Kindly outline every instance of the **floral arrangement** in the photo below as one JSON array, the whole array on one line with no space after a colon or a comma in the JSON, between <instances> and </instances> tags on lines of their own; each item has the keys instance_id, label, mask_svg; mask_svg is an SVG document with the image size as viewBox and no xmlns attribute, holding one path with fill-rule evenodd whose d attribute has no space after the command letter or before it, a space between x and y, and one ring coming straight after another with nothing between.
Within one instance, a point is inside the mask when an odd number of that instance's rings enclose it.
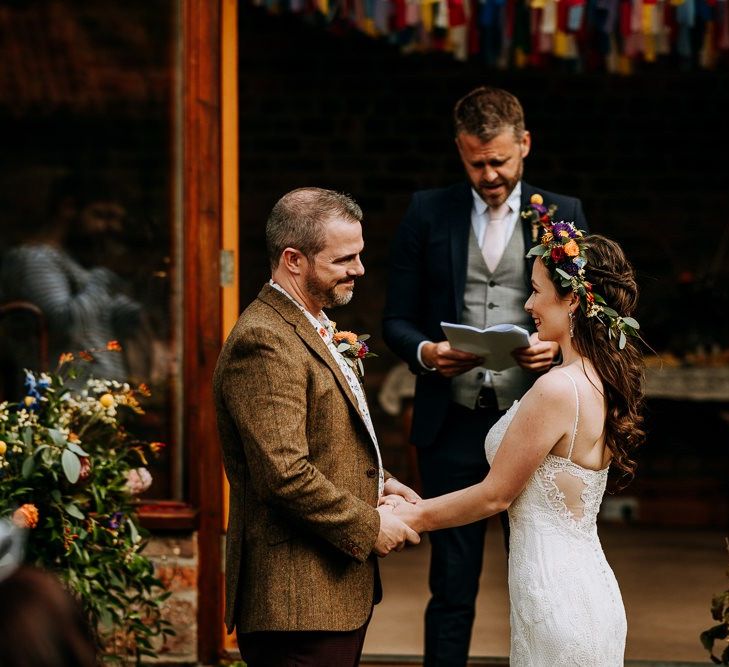
<instances>
[{"instance_id":1,"label":"floral arrangement","mask_svg":"<svg viewBox=\"0 0 729 667\"><path fill-rule=\"evenodd\" d=\"M720 656L718 657L714 655L714 646L715 642L719 642L720 651L722 643L726 644L726 642L729 637L729 588L725 591L714 596L712 600L711 610L712 618L719 623L708 630L701 633L700 639L705 649L709 652L711 661L715 664L729 665L729 645L725 646ZM727 541L727 550L729 553L729 538ZM729 569L726 574L729 576Z\"/></svg>"},{"instance_id":2,"label":"floral arrangement","mask_svg":"<svg viewBox=\"0 0 729 667\"><path fill-rule=\"evenodd\" d=\"M149 455L161 450L163 444L138 441L125 428L121 419L123 412L143 413L138 398L150 395L147 388L114 381L82 377L71 353L62 354L54 374L25 371L26 396L18 403L0 402L0 517L11 517L15 524L28 530L25 560L57 574L82 605L105 659L121 662L133 657L139 665L142 656L155 657L155 643L173 633L168 622L161 618L161 606L168 594L154 575L152 563L141 553L145 543L135 517L135 496L148 488L153 478L146 467ZM82 362L92 359L92 353L114 353L121 348L112 340L104 351L86 351L77 355Z\"/></svg>"},{"instance_id":3,"label":"floral arrangement","mask_svg":"<svg viewBox=\"0 0 729 667\"><path fill-rule=\"evenodd\" d=\"M609 307L603 297L594 292L592 283L586 280L587 259L585 251L587 247L583 232L575 227L574 223L565 221L555 222L553 218L557 208L554 204L548 208L544 206L543 198L539 193L531 196L529 208L522 212L522 217L532 223L533 237L538 224L542 226L542 232L539 245L532 248L526 255L540 257L547 268L553 272L553 279L560 282L562 287L570 287L578 297L582 308L588 318L596 317L608 327L609 337L617 340L618 348L622 350L627 342L627 336L638 337L639 323L634 318L620 315L613 309Z\"/></svg>"},{"instance_id":4,"label":"floral arrangement","mask_svg":"<svg viewBox=\"0 0 729 667\"><path fill-rule=\"evenodd\" d=\"M356 372L361 379L364 375L364 367L362 361L363 359L377 356L375 353L371 352L366 342L370 338L369 334L358 335L350 331L334 331L333 340L337 350L341 353L346 363ZM331 326L335 326L334 322Z\"/></svg>"}]
</instances>

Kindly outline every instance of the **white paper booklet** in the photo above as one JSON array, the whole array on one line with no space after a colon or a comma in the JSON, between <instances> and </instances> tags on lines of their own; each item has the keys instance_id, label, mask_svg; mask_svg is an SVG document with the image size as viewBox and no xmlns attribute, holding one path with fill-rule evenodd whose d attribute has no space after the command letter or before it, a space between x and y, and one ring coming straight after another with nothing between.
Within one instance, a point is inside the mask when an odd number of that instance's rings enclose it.
<instances>
[{"instance_id":1,"label":"white paper booklet","mask_svg":"<svg viewBox=\"0 0 729 667\"><path fill-rule=\"evenodd\" d=\"M467 325L441 322L441 326L452 348L475 354L484 358L483 367L490 370L499 371L517 365L510 353L516 348L529 346L529 333L522 327L511 324L498 324L481 330Z\"/></svg>"}]
</instances>

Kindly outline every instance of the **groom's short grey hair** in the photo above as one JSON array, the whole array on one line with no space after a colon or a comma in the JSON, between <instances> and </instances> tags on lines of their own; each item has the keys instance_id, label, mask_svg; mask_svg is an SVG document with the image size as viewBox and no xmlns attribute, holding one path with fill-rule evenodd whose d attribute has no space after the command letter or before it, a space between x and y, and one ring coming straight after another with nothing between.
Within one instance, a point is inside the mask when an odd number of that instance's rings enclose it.
<instances>
[{"instance_id":1,"label":"groom's short grey hair","mask_svg":"<svg viewBox=\"0 0 729 667\"><path fill-rule=\"evenodd\" d=\"M282 196L274 206L268 219L266 227L266 238L268 254L272 270L278 266L283 251L288 247L299 250L306 258L312 258L325 247L325 226L332 218L339 217L352 222L361 222L363 217L362 209L350 196L335 191L313 187L306 187L294 190Z\"/></svg>"}]
</instances>

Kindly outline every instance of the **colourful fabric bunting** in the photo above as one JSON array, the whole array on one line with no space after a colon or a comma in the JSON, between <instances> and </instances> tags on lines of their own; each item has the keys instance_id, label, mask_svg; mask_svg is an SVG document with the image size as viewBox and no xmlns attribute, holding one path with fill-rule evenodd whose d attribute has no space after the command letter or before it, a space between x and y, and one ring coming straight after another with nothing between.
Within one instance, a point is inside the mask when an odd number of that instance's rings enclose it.
<instances>
[{"instance_id":1,"label":"colourful fabric bunting","mask_svg":"<svg viewBox=\"0 0 729 667\"><path fill-rule=\"evenodd\" d=\"M729 61L729 0L253 0L254 4L267 7L270 12L319 13L331 24L346 23L373 37L387 37L405 52L449 51L458 61L474 57L493 67L545 67L555 58L572 61L581 69L597 68L624 74L630 73L636 63L679 59L684 65L708 68L725 67Z\"/></svg>"}]
</instances>

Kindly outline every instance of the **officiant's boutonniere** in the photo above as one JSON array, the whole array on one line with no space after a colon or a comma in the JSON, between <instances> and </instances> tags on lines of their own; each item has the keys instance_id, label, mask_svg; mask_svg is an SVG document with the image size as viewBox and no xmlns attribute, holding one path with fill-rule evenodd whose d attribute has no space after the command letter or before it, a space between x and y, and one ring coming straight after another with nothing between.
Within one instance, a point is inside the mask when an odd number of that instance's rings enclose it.
<instances>
[{"instance_id":1,"label":"officiant's boutonniere","mask_svg":"<svg viewBox=\"0 0 729 667\"><path fill-rule=\"evenodd\" d=\"M529 206L521 212L522 218L529 221L531 225L532 242L536 243L543 228L551 222L557 210L557 206L552 203L549 207L545 207L543 198L541 194L537 193L531 196Z\"/></svg>"},{"instance_id":2,"label":"officiant's boutonniere","mask_svg":"<svg viewBox=\"0 0 729 667\"><path fill-rule=\"evenodd\" d=\"M346 363L358 374L360 378L364 376L364 368L362 360L369 357L377 357L375 353L371 352L366 342L371 337L367 334L358 335L350 331L335 331L333 338L336 348L342 355Z\"/></svg>"}]
</instances>

